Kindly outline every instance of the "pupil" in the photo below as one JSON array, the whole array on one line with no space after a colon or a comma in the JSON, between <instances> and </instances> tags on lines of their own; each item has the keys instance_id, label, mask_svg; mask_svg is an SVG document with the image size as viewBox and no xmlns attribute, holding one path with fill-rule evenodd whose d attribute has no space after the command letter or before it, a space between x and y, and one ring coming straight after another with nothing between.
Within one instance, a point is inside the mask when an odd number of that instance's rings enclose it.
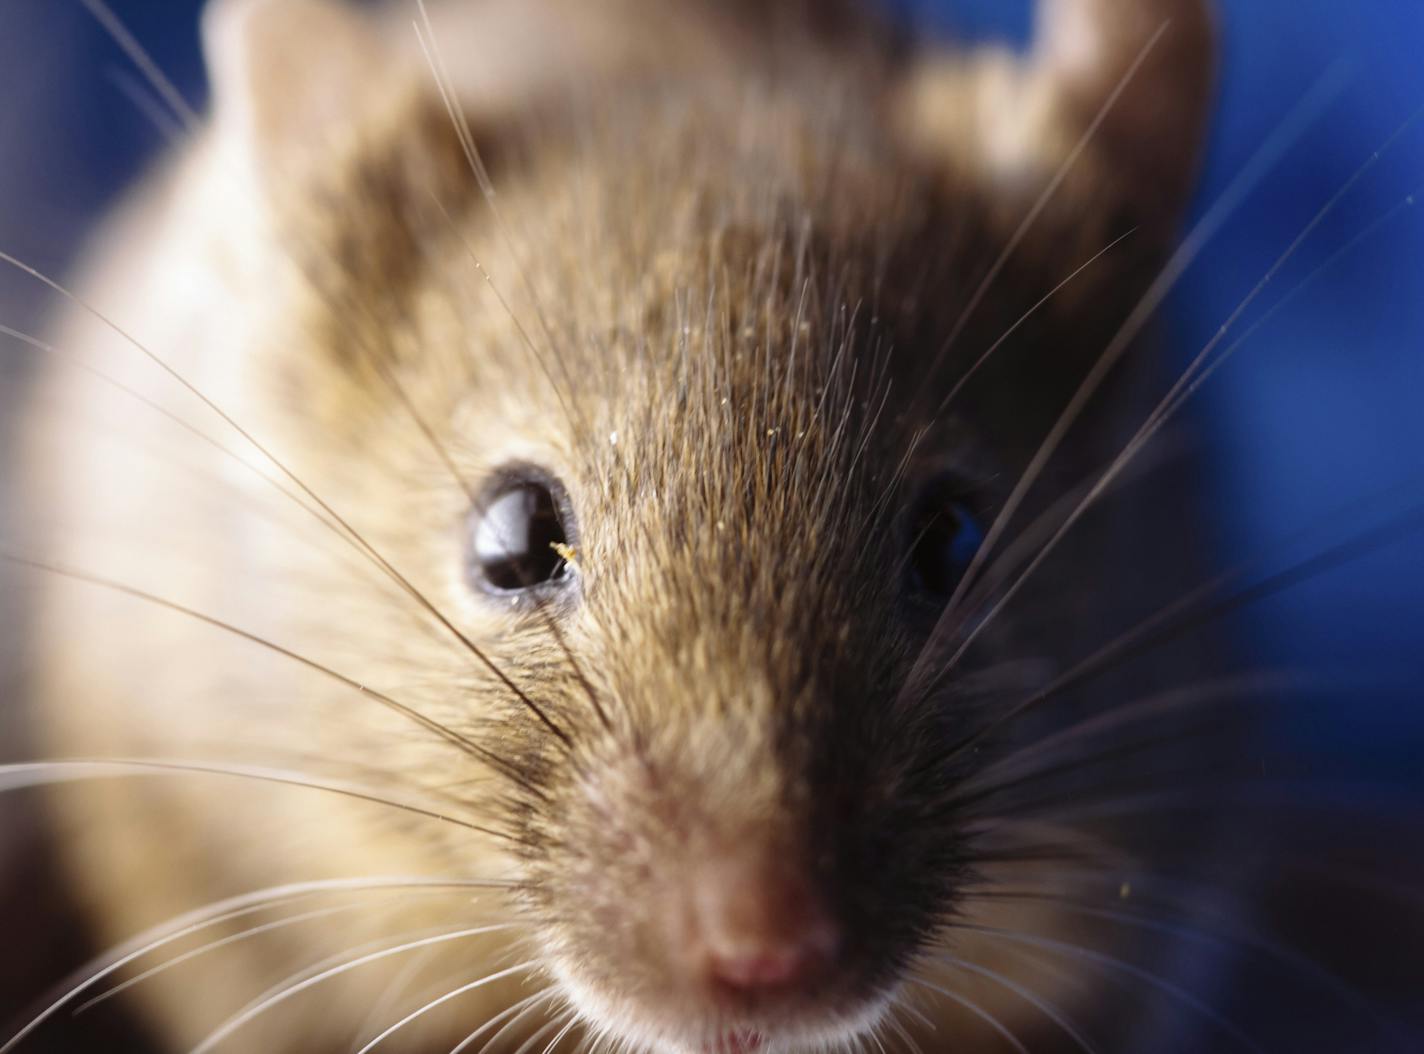
<instances>
[{"instance_id":1,"label":"pupil","mask_svg":"<svg viewBox=\"0 0 1424 1054\"><path fill-rule=\"evenodd\" d=\"M982 532L970 511L959 501L941 505L932 505L918 519L915 529L911 562L917 583L922 590L937 597L946 597L951 594L968 568L982 542Z\"/></svg>"},{"instance_id":2,"label":"pupil","mask_svg":"<svg viewBox=\"0 0 1424 1054\"><path fill-rule=\"evenodd\" d=\"M547 488L532 482L510 488L490 502L476 530L474 541L474 557L481 573L490 586L501 591L523 590L560 577L565 573L565 560L552 546L567 542L553 497Z\"/></svg>"}]
</instances>

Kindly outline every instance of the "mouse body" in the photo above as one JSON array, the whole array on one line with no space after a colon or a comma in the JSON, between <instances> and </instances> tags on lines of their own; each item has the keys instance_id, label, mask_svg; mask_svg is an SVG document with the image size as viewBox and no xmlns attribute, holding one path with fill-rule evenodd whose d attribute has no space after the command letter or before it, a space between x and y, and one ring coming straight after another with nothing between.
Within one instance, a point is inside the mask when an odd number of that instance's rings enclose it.
<instances>
[{"instance_id":1,"label":"mouse body","mask_svg":"<svg viewBox=\"0 0 1424 1054\"><path fill-rule=\"evenodd\" d=\"M1044 0L1028 52L918 47L854 5L474 0L364 11L326 0L215 0L203 26L214 102L105 229L50 340L62 355L35 382L21 462L34 557L34 719L46 758L64 759L50 802L66 877L103 947L146 951L113 975L169 1050L329 1051L358 1049L631 1050L707 1054L873 1049L985 1050L1008 1034L1045 1050L1074 1048L1078 1019L1125 1038L1134 1020L1051 954L1068 946L1135 955L1152 935L1101 932L1055 894L1122 896L1146 854L1114 819L1088 826L995 808L1038 744L1072 726L1016 711L1101 632L1131 571L1112 560L1135 524L1101 526L1070 559L1046 562L1004 612L983 616L1046 535L996 529L1024 471L1157 272L1190 190L1213 78L1210 14L1195 0ZM1069 492L1115 452L1131 378L1113 376L1044 477Z\"/></svg>"}]
</instances>

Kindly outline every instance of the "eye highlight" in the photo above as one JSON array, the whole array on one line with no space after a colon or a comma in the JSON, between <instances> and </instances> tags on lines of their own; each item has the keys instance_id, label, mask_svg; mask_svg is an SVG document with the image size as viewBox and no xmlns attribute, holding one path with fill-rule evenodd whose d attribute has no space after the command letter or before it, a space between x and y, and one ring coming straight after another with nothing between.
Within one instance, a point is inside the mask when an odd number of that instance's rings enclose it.
<instances>
[{"instance_id":1,"label":"eye highlight","mask_svg":"<svg viewBox=\"0 0 1424 1054\"><path fill-rule=\"evenodd\" d=\"M506 474L493 484L471 514L469 533L469 568L475 584L486 592L503 595L562 585L572 578L566 556L570 546L561 509L563 494L559 485L533 474Z\"/></svg>"},{"instance_id":2,"label":"eye highlight","mask_svg":"<svg viewBox=\"0 0 1424 1054\"><path fill-rule=\"evenodd\" d=\"M984 534L978 517L962 489L952 480L939 480L929 486L918 501L909 525L907 571L911 588L927 601L942 603L948 600L964 576L983 542Z\"/></svg>"}]
</instances>

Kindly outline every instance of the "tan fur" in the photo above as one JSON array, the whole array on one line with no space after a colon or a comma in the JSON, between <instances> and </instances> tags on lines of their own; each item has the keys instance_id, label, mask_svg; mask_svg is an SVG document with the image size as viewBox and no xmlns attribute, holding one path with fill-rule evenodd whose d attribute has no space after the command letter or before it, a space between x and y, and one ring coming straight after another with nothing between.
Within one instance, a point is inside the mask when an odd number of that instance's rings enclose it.
<instances>
[{"instance_id":1,"label":"tan fur","mask_svg":"<svg viewBox=\"0 0 1424 1054\"><path fill-rule=\"evenodd\" d=\"M76 309L55 339L237 450L255 473L114 392L57 369L37 391L28 466L44 556L177 601L325 664L522 764L549 797L545 812L509 808L505 779L354 689L196 620L79 581L45 584L38 686L52 756L215 758L358 782L522 837L519 844L334 795L212 776L138 778L57 792L71 877L104 942L119 942L195 906L282 882L357 875L453 876L524 883L521 895L432 893L300 925L193 960L135 990L175 1050L193 1045L254 994L308 964L385 935L500 920L516 929L432 951L410 993L537 956L541 970L465 997L390 1049L441 1048L556 975L604 993L607 1021L643 1035L676 1032L685 993L665 989L638 904L741 838L804 852L810 782L786 762L783 728L820 728L822 700L850 692L885 714L875 733L924 721L893 707L919 642L898 620L892 503L879 505L922 425L933 424L912 465L932 464L1001 404L987 398L950 422L905 419L922 370L999 247L1143 42L1135 25L1091 79L1032 65L1016 90L1044 131L1016 133L1045 152L1030 159L982 146L1024 117L975 100L1014 73L954 57L904 61L834 35L691 4L476 3L436 7L436 39L498 191L493 206L481 194L400 11L377 29L308 0L225 13L208 24L218 78L214 121L136 199L96 253L83 297L228 412L420 590L578 743L579 766L482 663L351 547L256 475L314 502L108 325ZM1062 344L1042 379L1079 365L1139 266L1159 253L1187 184L1144 198L1117 145L1142 135L1121 121L1073 176L935 384L941 394L966 359L1128 221L1150 227L1133 249L1048 312ZM471 488L508 463L536 464L564 482L579 520L577 611L504 610L468 586L463 548ZM404 959L326 984L243 1027L225 1050L344 1050ZM1189 168L1204 105L1205 41L1195 16L1133 90L1180 108L1171 172ZM992 460L1033 442L1045 392L996 396L1021 410L985 442ZM949 1034L979 1035L975 1018L920 991L913 1001ZM962 989L1011 1023L1034 1016L1011 992L978 982ZM1011 919L1040 933L1071 933L1078 922L1014 905ZM1013 970L1005 953L960 937L955 954ZM626 1006L619 989L655 992L660 1013ZM608 702L613 731L598 723L580 677ZM1140 122L1165 138L1163 113L1147 106ZM1023 192L1000 193L1006 157ZM690 832L676 850L657 842L664 831ZM548 628L556 617L577 671ZM860 792L895 799L892 780Z\"/></svg>"}]
</instances>

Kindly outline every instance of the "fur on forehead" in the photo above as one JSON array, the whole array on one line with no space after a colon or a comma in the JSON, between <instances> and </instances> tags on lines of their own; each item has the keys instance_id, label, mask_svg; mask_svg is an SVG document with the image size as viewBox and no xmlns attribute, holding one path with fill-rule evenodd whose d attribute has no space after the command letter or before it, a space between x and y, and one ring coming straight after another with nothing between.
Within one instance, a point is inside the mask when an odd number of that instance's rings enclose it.
<instances>
[{"instance_id":1,"label":"fur on forehead","mask_svg":"<svg viewBox=\"0 0 1424 1054\"><path fill-rule=\"evenodd\" d=\"M652 193L642 200L599 201L613 216L576 216L561 230L550 215L532 218L565 245L508 242L508 227L522 240L529 216L505 226L490 206L430 69L366 15L330 0L219 0L206 24L219 138L236 142L253 166L255 192L275 219L280 256L315 337L300 344L333 347L354 391L369 391L383 362L399 358L411 297L481 284L496 272L504 299L554 301L604 278L602 317L587 317L574 344L628 330L646 335L649 317L628 313L629 303L693 313L688 297L706 298L707 288L655 288L668 271L686 270L664 229L635 244L632 226L682 221L719 234L730 256L705 272L708 283L727 280L740 236L773 244L798 217L776 213L777 191L826 190L812 233L842 242L821 259L843 270L820 274L826 296L901 298L865 307L940 330L1040 193L1054 186L1032 236L1015 252L1012 304L980 313L1001 328L1037 294L1120 234L1138 231L1114 265L1088 272L1048 309L1060 312L1123 292L1123 273L1148 274L1182 207L1200 134L1211 70L1210 26L1199 1L1167 0L1125 7L1116 0L1042 0L1039 37L1024 57L993 49L908 54L883 46L884 34L844 35L806 61L834 62L843 76L787 63L732 61L735 35L713 5L614 3L592 21L574 14L565 32L536 24L559 5L431 5L437 37L468 7L481 10L473 42L461 36L460 68L482 69L504 39L551 49L564 61L558 85L541 73L519 88L478 75L457 85L462 114L507 206L529 173L501 172L502 157L548 155L535 193L576 202L578 153L617 97L648 122L602 153L597 162ZM678 8L679 48L653 48L645 22L661 24L663 6ZM675 105L638 109L632 99L674 84ZM502 307L484 296L480 311L530 318L532 303ZM299 390L332 382L299 377L308 364L291 364ZM692 129L693 139L660 148L647 137L676 138ZM839 96L822 86L850 81L858 94ZM587 253L632 252L623 265ZM760 135L776 142L769 152L746 148ZM421 354L418 337L406 332L404 354ZM570 122L566 100L578 97L584 109ZM682 130L662 117L682 107ZM886 277L898 251L902 275ZM902 330L896 334L902 349L916 339ZM773 5L783 16L802 5Z\"/></svg>"},{"instance_id":2,"label":"fur on forehead","mask_svg":"<svg viewBox=\"0 0 1424 1054\"><path fill-rule=\"evenodd\" d=\"M1054 208L1079 217L1112 209L1167 230L1191 184L1211 88L1214 59L1213 28L1205 0L1039 0L1038 28L1030 51L1020 57L998 47L908 52L858 4L785 0L765 5L618 0L598 5L491 0L475 5L428 0L433 35L417 45L408 9L393 4L381 19L336 0L213 0L203 27L218 121L246 146L259 180L294 154L319 153L325 140L361 122L413 80L433 88L430 66L442 66L451 94L470 112L475 131L554 96L619 84L636 89L662 78L693 79L728 68L741 76L794 62L796 37L815 37L839 69L860 67L863 91L886 96L887 116L907 142L969 181L988 184L1017 215L1079 149ZM442 36L459 43L458 60L444 70L439 48Z\"/></svg>"}]
</instances>

